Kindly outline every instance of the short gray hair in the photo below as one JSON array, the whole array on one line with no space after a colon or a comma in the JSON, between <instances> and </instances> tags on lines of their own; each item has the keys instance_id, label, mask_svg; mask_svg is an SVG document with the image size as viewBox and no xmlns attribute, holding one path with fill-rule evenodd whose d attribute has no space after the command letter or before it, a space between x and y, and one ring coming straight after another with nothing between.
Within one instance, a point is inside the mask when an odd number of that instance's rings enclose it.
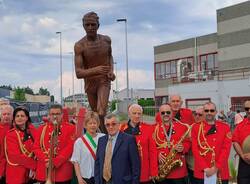
<instances>
[{"instance_id":1,"label":"short gray hair","mask_svg":"<svg viewBox=\"0 0 250 184\"><path fill-rule=\"evenodd\" d=\"M130 105L128 110L129 112L130 113L132 109L133 108L137 107L138 108L141 110L142 113L143 111L142 105L141 107L139 104L133 104L131 105Z\"/></svg>"},{"instance_id":2,"label":"short gray hair","mask_svg":"<svg viewBox=\"0 0 250 184\"><path fill-rule=\"evenodd\" d=\"M6 109L10 109L12 114L13 114L14 110L14 108L10 105L2 105L0 108L0 118L2 115L2 111L4 111Z\"/></svg>"},{"instance_id":3,"label":"short gray hair","mask_svg":"<svg viewBox=\"0 0 250 184\"><path fill-rule=\"evenodd\" d=\"M105 123L106 121L111 119L114 118L118 121L116 122L119 123L117 115L113 113L108 113L110 114L107 114L104 118Z\"/></svg>"}]
</instances>

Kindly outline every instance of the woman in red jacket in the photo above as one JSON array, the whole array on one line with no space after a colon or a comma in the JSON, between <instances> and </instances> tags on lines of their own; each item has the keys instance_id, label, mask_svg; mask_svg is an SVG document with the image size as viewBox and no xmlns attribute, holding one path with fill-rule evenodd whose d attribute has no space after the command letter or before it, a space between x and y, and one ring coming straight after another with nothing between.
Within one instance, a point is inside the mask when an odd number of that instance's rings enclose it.
<instances>
[{"instance_id":1,"label":"woman in red jacket","mask_svg":"<svg viewBox=\"0 0 250 184\"><path fill-rule=\"evenodd\" d=\"M12 128L6 135L5 140L5 154L7 162L6 171L6 184L28 184L30 177L34 176L34 171L36 167L36 162L33 155L32 148L34 140L35 133L35 129L33 125L31 125L31 121L28 110L24 107L17 107L14 111L13 115L13 119Z\"/></svg>"}]
</instances>

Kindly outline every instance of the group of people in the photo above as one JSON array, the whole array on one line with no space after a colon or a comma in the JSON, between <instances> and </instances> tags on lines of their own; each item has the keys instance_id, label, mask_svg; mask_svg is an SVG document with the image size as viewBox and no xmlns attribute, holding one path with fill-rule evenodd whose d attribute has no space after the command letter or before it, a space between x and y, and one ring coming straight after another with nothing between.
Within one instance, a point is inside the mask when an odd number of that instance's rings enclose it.
<instances>
[{"instance_id":1,"label":"group of people","mask_svg":"<svg viewBox=\"0 0 250 184\"><path fill-rule=\"evenodd\" d=\"M250 133L250 101L246 101L244 105L247 117L238 124L232 134L228 124L216 119L217 110L214 102L208 102L193 112L186 108L182 108L182 98L178 95L171 95L168 103L161 105L155 119L155 124L151 125L142 121L143 108L137 104L131 104L128 110L129 120L126 124L120 124L115 114L109 114L104 117L104 124L107 130L107 134L99 133L100 120L99 115L91 110L87 112L84 120L85 134L75 139L75 126L63 120L62 107L56 104L49 108L48 120L36 129L32 124L28 110L24 107L18 107L14 109L9 104L1 106L0 141L0 183L19 184L39 182L40 183L52 182L60 184L69 184L73 176L73 168L79 184L149 184L153 182L160 184L203 184L207 177L215 176L220 184L227 184L230 178L228 165L228 161L232 142L234 147L240 158L238 176L238 184L245 184L250 183L250 154L249 149Z\"/></svg>"},{"instance_id":2,"label":"group of people","mask_svg":"<svg viewBox=\"0 0 250 184\"><path fill-rule=\"evenodd\" d=\"M28 111L25 107L20 106L14 109L9 105L5 105L1 107L0 140L0 183L15 184L22 184L38 182L43 183L47 181L55 181L59 183L66 184L70 183L72 176L73 166L70 160L72 154L73 146L75 139L75 126L62 120L62 109L61 105L51 105L49 110L48 121L36 129L33 125Z\"/></svg>"}]
</instances>

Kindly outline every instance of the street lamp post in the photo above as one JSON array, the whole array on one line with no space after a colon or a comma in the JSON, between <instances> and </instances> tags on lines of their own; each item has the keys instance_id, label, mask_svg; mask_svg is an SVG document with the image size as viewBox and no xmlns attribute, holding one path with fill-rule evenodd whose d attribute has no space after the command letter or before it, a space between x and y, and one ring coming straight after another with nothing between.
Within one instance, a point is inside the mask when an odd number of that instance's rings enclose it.
<instances>
[{"instance_id":1,"label":"street lamp post","mask_svg":"<svg viewBox=\"0 0 250 184\"><path fill-rule=\"evenodd\" d=\"M72 52L70 52L68 53L72 55L72 98L73 100L72 101L74 102L74 53Z\"/></svg>"},{"instance_id":2,"label":"street lamp post","mask_svg":"<svg viewBox=\"0 0 250 184\"><path fill-rule=\"evenodd\" d=\"M116 80L116 87L115 91L116 95L116 99L118 102L118 83L117 70L117 62L114 62L115 66L115 70Z\"/></svg>"},{"instance_id":3,"label":"street lamp post","mask_svg":"<svg viewBox=\"0 0 250 184\"><path fill-rule=\"evenodd\" d=\"M124 19L117 19L117 22L124 22L125 24L125 38L126 52L126 75L127 89L127 100L129 100L129 81L128 66L128 50L127 35L127 19L123 18Z\"/></svg>"},{"instance_id":4,"label":"street lamp post","mask_svg":"<svg viewBox=\"0 0 250 184\"><path fill-rule=\"evenodd\" d=\"M62 32L56 32L56 34L59 34L60 38L60 95L61 105L63 105L63 97L62 82Z\"/></svg>"}]
</instances>

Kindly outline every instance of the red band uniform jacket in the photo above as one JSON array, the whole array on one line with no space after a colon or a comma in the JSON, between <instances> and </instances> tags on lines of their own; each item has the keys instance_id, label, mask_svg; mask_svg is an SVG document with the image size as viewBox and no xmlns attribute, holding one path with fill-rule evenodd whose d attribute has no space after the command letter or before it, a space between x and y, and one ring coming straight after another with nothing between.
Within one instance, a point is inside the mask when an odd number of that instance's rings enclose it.
<instances>
[{"instance_id":1,"label":"red band uniform jacket","mask_svg":"<svg viewBox=\"0 0 250 184\"><path fill-rule=\"evenodd\" d=\"M56 175L52 174L52 181L61 182L70 180L72 177L73 166L71 162L69 160L72 154L73 150L73 146L75 138L75 126L67 122L62 122L59 127L58 144L57 142L56 150L56 154L55 158L52 159L52 162L55 167L55 168L52 173L56 173L54 174ZM48 155L50 147L50 142L51 136L53 129L53 125L51 122L47 122L39 127L37 134L38 134L38 138L35 140L34 147L34 152L38 160L37 162L37 166L36 179L39 181L45 181L46 179L46 166L45 168L46 163L45 160L48 159Z\"/></svg>"},{"instance_id":2,"label":"red band uniform jacket","mask_svg":"<svg viewBox=\"0 0 250 184\"><path fill-rule=\"evenodd\" d=\"M215 121L215 125L209 125L206 121L198 124L194 124L192 130L192 149L194 157L194 177L201 179L205 178L204 177L204 169L209 168L213 166L213 153L212 149L214 150L214 154L215 166L218 168L219 176L223 180L229 180L229 175L228 160L231 147L232 136L229 125L223 122L219 121ZM202 132L202 126L204 131ZM212 148L209 150L208 147Z\"/></svg>"},{"instance_id":3,"label":"red band uniform jacket","mask_svg":"<svg viewBox=\"0 0 250 184\"><path fill-rule=\"evenodd\" d=\"M4 150L4 139L6 135L7 132L9 131L10 127L11 126L0 123L0 176L5 176L6 162Z\"/></svg>"},{"instance_id":4,"label":"red band uniform jacket","mask_svg":"<svg viewBox=\"0 0 250 184\"><path fill-rule=\"evenodd\" d=\"M128 123L122 126L121 126L120 130L124 132L135 136L139 154L141 162L140 182L146 182L150 180L150 177L154 177L158 175L158 167L157 154L157 150L156 145L152 137L153 129L154 131L154 126L145 124L144 122L140 122L138 126L134 128L130 126L129 121Z\"/></svg>"},{"instance_id":5,"label":"red band uniform jacket","mask_svg":"<svg viewBox=\"0 0 250 184\"><path fill-rule=\"evenodd\" d=\"M193 115L192 110L191 110L187 108L180 108L180 110L175 114L173 118L175 118L179 120L183 123L185 123L189 125L192 125L195 121Z\"/></svg>"},{"instance_id":6,"label":"red band uniform jacket","mask_svg":"<svg viewBox=\"0 0 250 184\"><path fill-rule=\"evenodd\" d=\"M169 128L170 130L170 126L164 125L162 124L161 120L157 117L158 122L155 126L155 131L154 129L153 137L156 143L158 154L158 161L162 154L165 158L173 147L173 146L177 144L181 138L188 130L190 128L189 125L185 125L176 121L172 121L172 132L170 142L171 144L168 148L167 144L168 142L165 134L163 128L163 126L165 126L166 133L167 131L169 136L170 135ZM173 179L182 178L186 176L187 176L187 169L186 164L185 155L189 150L191 145L190 138L187 136L183 141L182 143L184 147L184 149L181 153L177 153L176 156L175 160L180 159L183 163L181 167L178 167L172 170L168 176L165 178L169 179Z\"/></svg>"},{"instance_id":7,"label":"red band uniform jacket","mask_svg":"<svg viewBox=\"0 0 250 184\"><path fill-rule=\"evenodd\" d=\"M27 140L24 141L24 132L19 130L16 128L14 128L8 131L6 135L5 142L5 154L7 162L6 167L6 182L9 184L23 184L28 182L30 169L31 170L35 170L36 168L36 163L33 152L32 151L34 140L36 134L36 130L33 126L31 124L29 130L31 135L28 136Z\"/></svg>"},{"instance_id":8,"label":"red band uniform jacket","mask_svg":"<svg viewBox=\"0 0 250 184\"><path fill-rule=\"evenodd\" d=\"M242 146L244 141L250 134L250 121L246 118L238 124L237 125L233 133L232 141L237 143Z\"/></svg>"}]
</instances>

